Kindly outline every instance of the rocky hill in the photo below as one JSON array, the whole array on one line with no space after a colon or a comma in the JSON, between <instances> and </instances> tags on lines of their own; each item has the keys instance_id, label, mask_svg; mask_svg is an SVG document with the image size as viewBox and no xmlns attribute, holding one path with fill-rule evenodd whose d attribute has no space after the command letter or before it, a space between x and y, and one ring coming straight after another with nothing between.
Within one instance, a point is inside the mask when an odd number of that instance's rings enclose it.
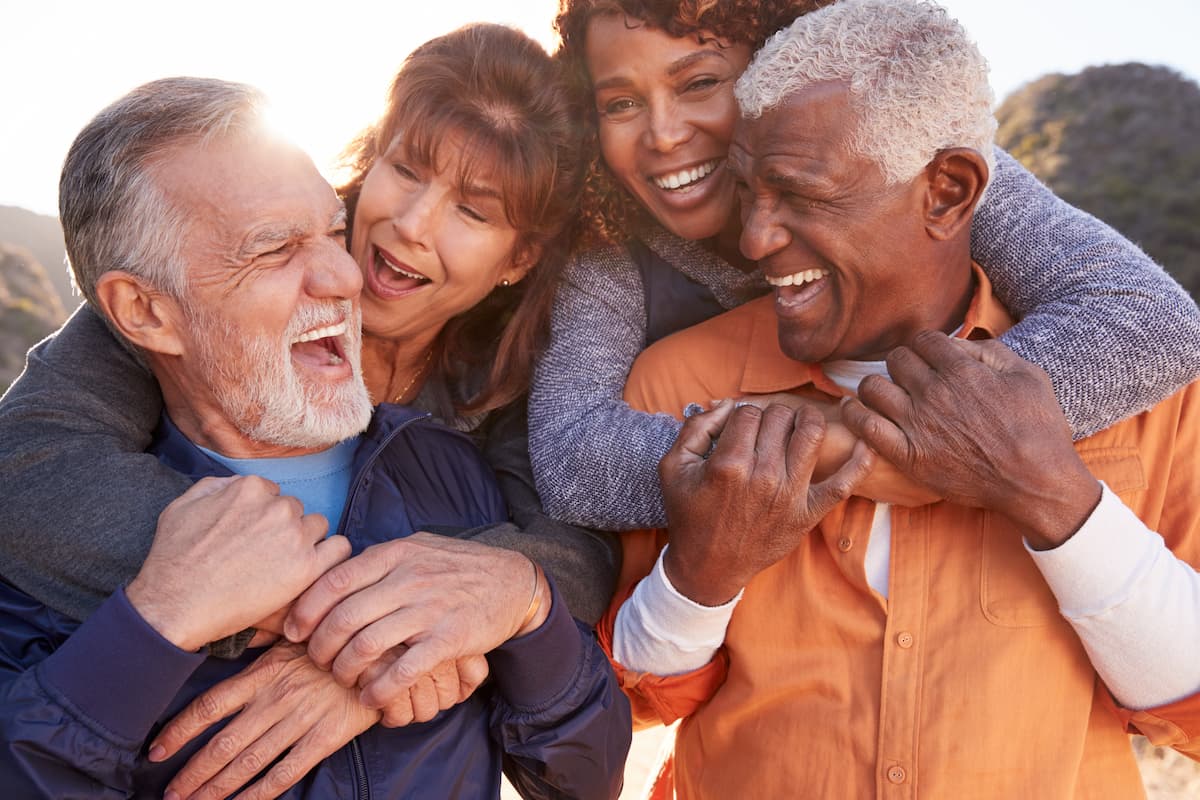
<instances>
[{"instance_id":1,"label":"rocky hill","mask_svg":"<svg viewBox=\"0 0 1200 800\"><path fill-rule=\"evenodd\" d=\"M0 205L0 242L18 246L27 249L42 267L65 308L73 309L81 302L81 298L74 294L66 261L62 230L57 217L39 214L17 207Z\"/></svg>"},{"instance_id":2,"label":"rocky hill","mask_svg":"<svg viewBox=\"0 0 1200 800\"><path fill-rule=\"evenodd\" d=\"M0 393L5 390L23 368L25 353L30 346L54 330L65 318L63 305L43 268L28 250L0 243Z\"/></svg>"},{"instance_id":3,"label":"rocky hill","mask_svg":"<svg viewBox=\"0 0 1200 800\"><path fill-rule=\"evenodd\" d=\"M997 110L999 125L997 141L1065 199L1107 222L1138 243L1196 297L1200 299L1200 86L1170 69L1135 63L1091 67L1075 75L1052 74L1028 84L1007 97Z\"/></svg>"}]
</instances>

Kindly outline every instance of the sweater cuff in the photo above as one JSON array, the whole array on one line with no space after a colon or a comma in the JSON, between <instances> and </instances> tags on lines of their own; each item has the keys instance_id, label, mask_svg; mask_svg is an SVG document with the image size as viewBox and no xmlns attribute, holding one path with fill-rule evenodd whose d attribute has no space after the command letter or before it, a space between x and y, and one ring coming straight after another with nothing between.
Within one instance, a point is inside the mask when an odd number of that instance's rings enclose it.
<instances>
[{"instance_id":1,"label":"sweater cuff","mask_svg":"<svg viewBox=\"0 0 1200 800\"><path fill-rule=\"evenodd\" d=\"M191 674L206 659L203 654L183 651L164 638L137 613L121 588L108 598L41 666L40 678L46 688L61 695L83 715L112 734L131 741L142 741Z\"/></svg>"},{"instance_id":2,"label":"sweater cuff","mask_svg":"<svg viewBox=\"0 0 1200 800\"><path fill-rule=\"evenodd\" d=\"M1122 603L1150 568L1164 545L1162 538L1150 529L1102 482L1102 497L1096 508L1075 534L1057 548L1036 552L1025 545L1055 595L1062 614L1070 620L1097 615Z\"/></svg>"},{"instance_id":3,"label":"sweater cuff","mask_svg":"<svg viewBox=\"0 0 1200 800\"><path fill-rule=\"evenodd\" d=\"M546 576L551 592L551 610L545 622L535 630L523 636L509 640L488 654L489 665L501 695L516 709L539 709L553 702L570 688L580 672L584 655L581 632L568 610L552 579Z\"/></svg>"}]
</instances>

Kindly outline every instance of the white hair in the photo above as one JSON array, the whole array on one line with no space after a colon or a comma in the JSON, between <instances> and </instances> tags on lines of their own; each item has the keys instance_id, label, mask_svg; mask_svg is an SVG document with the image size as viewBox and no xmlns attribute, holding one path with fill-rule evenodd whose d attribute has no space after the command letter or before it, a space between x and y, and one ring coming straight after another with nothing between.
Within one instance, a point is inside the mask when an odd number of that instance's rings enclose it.
<instances>
[{"instance_id":1,"label":"white hair","mask_svg":"<svg viewBox=\"0 0 1200 800\"><path fill-rule=\"evenodd\" d=\"M851 106L858 115L857 129L849 134L852 149L879 165L889 185L913 179L941 150L957 147L973 148L986 160L990 174L994 167L993 139L996 128L986 61L961 25L942 8L924 0L842 0L797 18L795 22L772 36L756 55L736 85L735 93L743 116L755 119L799 90L819 82L836 81L848 85Z\"/></svg>"}]
</instances>

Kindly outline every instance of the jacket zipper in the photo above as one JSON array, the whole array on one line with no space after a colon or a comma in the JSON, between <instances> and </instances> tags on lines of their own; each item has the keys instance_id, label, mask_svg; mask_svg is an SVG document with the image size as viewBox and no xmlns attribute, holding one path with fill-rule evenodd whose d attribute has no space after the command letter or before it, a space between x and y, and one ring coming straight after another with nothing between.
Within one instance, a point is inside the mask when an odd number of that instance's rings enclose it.
<instances>
[{"instance_id":1,"label":"jacket zipper","mask_svg":"<svg viewBox=\"0 0 1200 800\"><path fill-rule=\"evenodd\" d=\"M350 741L350 751L352 762L352 768L353 778L357 787L357 797L361 800L370 800L370 793L365 764L358 738L356 737Z\"/></svg>"},{"instance_id":2,"label":"jacket zipper","mask_svg":"<svg viewBox=\"0 0 1200 800\"><path fill-rule=\"evenodd\" d=\"M356 475L346 505L342 520L337 533L342 535L350 519L352 510L360 492L363 481L369 473L372 466L378 459L380 454L394 438L410 425L420 420L429 418L431 414L424 413L420 416L414 417L399 424L375 447Z\"/></svg>"}]
</instances>

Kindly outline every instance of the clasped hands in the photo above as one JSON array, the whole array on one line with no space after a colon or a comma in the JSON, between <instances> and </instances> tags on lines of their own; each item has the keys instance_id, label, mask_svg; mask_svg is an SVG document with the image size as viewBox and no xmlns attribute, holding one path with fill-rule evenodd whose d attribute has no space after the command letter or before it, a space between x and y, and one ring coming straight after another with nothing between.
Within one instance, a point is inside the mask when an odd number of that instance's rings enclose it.
<instances>
[{"instance_id":1,"label":"clasped hands","mask_svg":"<svg viewBox=\"0 0 1200 800\"><path fill-rule=\"evenodd\" d=\"M323 759L375 723L396 726L427 720L470 696L489 674L484 653L541 625L550 610L549 587L522 554L423 533L377 545L348 560L349 543L341 536L325 537L326 522L261 478L205 479L164 511L147 563L126 590L131 602L156 629L179 646L192 649L251 625L287 635L243 672L201 694L152 740L147 756L154 762L171 758L189 741L232 713L237 715L186 763L167 787L167 797L227 797L272 765L240 798L277 797ZM532 588L541 602L537 615L525 620Z\"/></svg>"},{"instance_id":2,"label":"clasped hands","mask_svg":"<svg viewBox=\"0 0 1200 800\"><path fill-rule=\"evenodd\" d=\"M940 499L1004 513L1023 527L1033 548L1054 547L1078 529L1099 500L1100 488L1073 448L1070 431L1045 373L996 341L968 341L927 330L887 356L890 379L874 375L862 381L858 395L835 406L801 397L748 398L759 405L724 402L686 420L674 447L659 465L670 534L663 567L675 588L698 603L717 606L731 599L752 577L788 554L833 506L853 493L886 502L920 505Z\"/></svg>"}]
</instances>

